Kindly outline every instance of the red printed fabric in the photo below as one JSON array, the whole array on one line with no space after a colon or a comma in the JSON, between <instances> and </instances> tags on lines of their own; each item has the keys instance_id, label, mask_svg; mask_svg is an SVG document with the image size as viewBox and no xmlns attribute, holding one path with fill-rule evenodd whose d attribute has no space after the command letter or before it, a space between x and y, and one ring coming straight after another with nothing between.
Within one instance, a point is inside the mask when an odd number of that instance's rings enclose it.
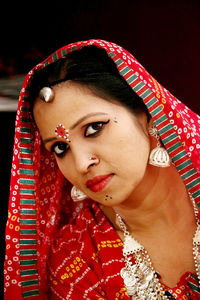
<instances>
[{"instance_id":1,"label":"red printed fabric","mask_svg":"<svg viewBox=\"0 0 200 300\"><path fill-rule=\"evenodd\" d=\"M200 295L198 291L198 281L197 277L192 274L188 272L181 277L179 282L177 283L176 287L172 288L167 287L166 285L162 284L164 290L169 292L171 296L175 299L183 299L188 300L186 299L194 300L198 300L200 297Z\"/></svg>"},{"instance_id":2,"label":"red printed fabric","mask_svg":"<svg viewBox=\"0 0 200 300\"><path fill-rule=\"evenodd\" d=\"M20 94L16 120L16 127L12 167L8 219L6 230L5 283L5 300L18 299L54 299L81 299L80 295L85 295L86 299L128 299L119 272L122 265L122 245L111 226L110 227L98 210L93 215L90 211L92 205L92 201L76 204L72 202L70 194L71 185L64 179L58 168L53 155L45 150L41 141L39 132L33 120L29 100L29 92L31 81L35 74L50 64L66 56L69 52L77 50L84 46L93 45L104 48L115 63L120 73L135 92L140 96L147 107L158 130L160 137L188 190L192 195L198 207L200 206L200 117L173 96L152 77L131 54L116 44L100 40L89 40L68 45L58 50L28 73L26 77ZM64 274L61 263L65 264L64 259L71 261L74 266L72 272L68 268ZM199 287L191 283L190 287L194 293L199 293ZM90 222L96 224L93 228L99 228L100 232L93 230L90 226ZM72 298L72 292L78 294L78 298ZM88 221L83 222L84 212ZM54 259L52 251L57 251ZM103 232L101 226L105 226ZM81 280L79 273L83 276ZM67 275L71 277L71 282ZM69 294L64 294L68 290Z\"/></svg>"},{"instance_id":3,"label":"red printed fabric","mask_svg":"<svg viewBox=\"0 0 200 300\"><path fill-rule=\"evenodd\" d=\"M120 275L120 271L124 266L124 260L122 256L123 243L116 232L97 205L93 204L90 208L84 209L72 224L63 227L55 239L51 249L49 263L49 277L52 294L51 299L103 299L114 300L121 299L130 299L124 287L123 281ZM176 287L170 288L163 284L163 289L176 299L188 299L195 300L199 299L200 295L199 291L194 288L198 286L198 281L196 277L190 273L186 273L181 278Z\"/></svg>"},{"instance_id":4,"label":"red printed fabric","mask_svg":"<svg viewBox=\"0 0 200 300\"><path fill-rule=\"evenodd\" d=\"M72 223L63 227L57 236L51 248L49 263L49 276L52 293L52 299L129 299L123 284L123 281L119 274L120 270L124 265L124 261L122 254L123 243L101 211L95 203L92 206L84 210Z\"/></svg>"}]
</instances>

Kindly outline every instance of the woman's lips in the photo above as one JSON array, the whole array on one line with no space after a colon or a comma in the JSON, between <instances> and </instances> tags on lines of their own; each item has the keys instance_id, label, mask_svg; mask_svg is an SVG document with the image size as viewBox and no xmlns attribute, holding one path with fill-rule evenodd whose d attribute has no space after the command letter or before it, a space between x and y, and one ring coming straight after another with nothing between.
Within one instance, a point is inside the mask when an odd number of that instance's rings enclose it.
<instances>
[{"instance_id":1,"label":"woman's lips","mask_svg":"<svg viewBox=\"0 0 200 300\"><path fill-rule=\"evenodd\" d=\"M93 178L89 180L85 183L88 188L94 192L98 192L104 189L106 186L110 181L114 175L113 174L109 174L107 175L100 175Z\"/></svg>"}]
</instances>

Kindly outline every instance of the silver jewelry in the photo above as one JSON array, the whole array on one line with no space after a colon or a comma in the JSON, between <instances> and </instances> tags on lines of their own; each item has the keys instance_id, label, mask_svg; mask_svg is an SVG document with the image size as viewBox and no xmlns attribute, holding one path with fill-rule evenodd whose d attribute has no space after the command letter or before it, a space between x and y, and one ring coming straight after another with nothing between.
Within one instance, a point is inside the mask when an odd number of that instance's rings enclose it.
<instances>
[{"instance_id":1,"label":"silver jewelry","mask_svg":"<svg viewBox=\"0 0 200 300\"><path fill-rule=\"evenodd\" d=\"M124 241L123 254L125 261L125 267L121 269L120 274L124 281L125 286L130 297L135 300L158 300L169 299L166 295L158 278L157 274L152 265L151 260L147 252L141 244L135 239L130 234L127 228L120 215L116 214L118 223L120 227L124 234ZM194 200L189 192L190 198L193 204L197 227L195 234L193 238L193 255L195 264L196 272L200 285L200 222L198 218L198 210L194 201ZM132 262L132 255L136 263L134 265Z\"/></svg>"},{"instance_id":2,"label":"silver jewelry","mask_svg":"<svg viewBox=\"0 0 200 300\"><path fill-rule=\"evenodd\" d=\"M96 160L96 157L89 157L89 160Z\"/></svg>"},{"instance_id":3,"label":"silver jewelry","mask_svg":"<svg viewBox=\"0 0 200 300\"><path fill-rule=\"evenodd\" d=\"M99 159L97 157L93 156L92 156L88 158L91 162L90 165L91 166L93 166L99 163Z\"/></svg>"},{"instance_id":4,"label":"silver jewelry","mask_svg":"<svg viewBox=\"0 0 200 300\"><path fill-rule=\"evenodd\" d=\"M54 92L52 88L48 87L44 87L40 90L39 95L40 99L44 101L45 102L51 102L53 100L54 96Z\"/></svg>"},{"instance_id":5,"label":"silver jewelry","mask_svg":"<svg viewBox=\"0 0 200 300\"><path fill-rule=\"evenodd\" d=\"M160 142L157 128L156 128L154 124L153 126L148 129L150 135L153 136L157 139L157 147L152 150L149 157L149 164L154 165L152 166L162 167L166 167L170 166L170 159L169 155L167 151L164 147L162 147Z\"/></svg>"},{"instance_id":6,"label":"silver jewelry","mask_svg":"<svg viewBox=\"0 0 200 300\"><path fill-rule=\"evenodd\" d=\"M88 196L82 192L82 191L75 186L73 186L71 190L71 197L74 202L77 202L82 201L88 198Z\"/></svg>"}]
</instances>

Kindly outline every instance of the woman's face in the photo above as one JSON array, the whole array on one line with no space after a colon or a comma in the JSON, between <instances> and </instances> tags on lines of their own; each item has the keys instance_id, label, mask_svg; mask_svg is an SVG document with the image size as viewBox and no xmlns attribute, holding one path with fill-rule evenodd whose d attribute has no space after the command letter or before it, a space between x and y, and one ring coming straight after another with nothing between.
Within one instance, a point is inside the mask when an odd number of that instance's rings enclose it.
<instances>
[{"instance_id":1,"label":"woman's face","mask_svg":"<svg viewBox=\"0 0 200 300\"><path fill-rule=\"evenodd\" d=\"M54 152L58 166L65 177L68 180L95 201L107 206L114 206L128 199L144 177L147 165L150 148L147 130L148 125L145 113L136 116L123 106L117 102L113 101L107 101L95 95L87 88L71 82L66 82L54 87L55 97L53 101L49 103L44 102L38 98L35 102L34 107L34 116L43 141L47 150ZM56 135L55 132L56 128L60 123L69 133L67 139Z\"/></svg>"}]
</instances>

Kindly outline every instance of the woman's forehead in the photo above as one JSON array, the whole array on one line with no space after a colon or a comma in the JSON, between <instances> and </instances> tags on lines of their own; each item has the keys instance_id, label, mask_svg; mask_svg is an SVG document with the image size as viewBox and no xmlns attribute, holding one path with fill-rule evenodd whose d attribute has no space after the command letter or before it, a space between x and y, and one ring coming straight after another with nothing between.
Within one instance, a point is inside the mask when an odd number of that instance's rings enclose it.
<instances>
[{"instance_id":1,"label":"woman's forehead","mask_svg":"<svg viewBox=\"0 0 200 300\"><path fill-rule=\"evenodd\" d=\"M33 110L35 121L39 128L52 127L59 123L64 123L65 127L69 128L73 128L76 123L80 121L90 117L94 117L99 115L103 116L104 115L113 113L117 110L123 106L101 98L93 94L87 89L80 88L71 84L70 85L66 85L58 86L54 88L55 96L53 101L49 103L45 103L45 102L38 98L36 99Z\"/></svg>"},{"instance_id":2,"label":"woman's forehead","mask_svg":"<svg viewBox=\"0 0 200 300\"><path fill-rule=\"evenodd\" d=\"M79 113L81 111L85 111L92 112L97 109L101 107L106 108L112 107L112 110L115 106L118 107L124 107L120 103L111 99L107 100L99 96L94 94L90 89L80 84L75 83L71 82L66 82L59 85L53 87L54 93L54 99L50 103L46 103L38 97L35 102L33 109L34 115L43 113L53 113L56 115L57 113L61 114L66 112L70 113L70 115Z\"/></svg>"}]
</instances>

